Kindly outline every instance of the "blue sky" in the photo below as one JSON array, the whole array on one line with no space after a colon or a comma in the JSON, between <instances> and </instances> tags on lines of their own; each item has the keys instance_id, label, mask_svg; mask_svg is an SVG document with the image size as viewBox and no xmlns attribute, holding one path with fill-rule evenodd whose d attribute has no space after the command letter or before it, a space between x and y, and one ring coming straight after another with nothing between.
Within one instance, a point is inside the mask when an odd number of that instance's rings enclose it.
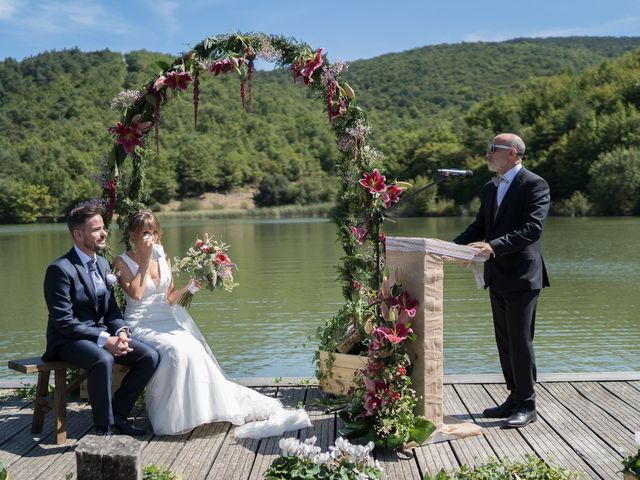
<instances>
[{"instance_id":1,"label":"blue sky","mask_svg":"<svg viewBox=\"0 0 640 480\"><path fill-rule=\"evenodd\" d=\"M122 52L140 49L176 54L189 48L207 36L221 33L258 31L295 37L315 48L323 47L330 59L355 60L427 45L477 41L498 41L518 37L542 37L579 35L602 36L640 36L640 0L411 0L327 0L311 2L304 0L248 0L240 1L204 0L0 0L0 60L9 57L20 59L48 50L78 47L85 51L105 49Z\"/></svg>"}]
</instances>

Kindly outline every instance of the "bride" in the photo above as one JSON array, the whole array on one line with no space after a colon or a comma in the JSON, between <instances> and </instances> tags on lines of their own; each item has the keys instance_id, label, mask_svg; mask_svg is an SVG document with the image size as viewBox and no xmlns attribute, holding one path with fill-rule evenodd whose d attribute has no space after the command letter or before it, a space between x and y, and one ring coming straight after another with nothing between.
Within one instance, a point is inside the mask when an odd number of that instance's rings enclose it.
<instances>
[{"instance_id":1,"label":"bride","mask_svg":"<svg viewBox=\"0 0 640 480\"><path fill-rule=\"evenodd\" d=\"M160 363L146 390L145 401L153 431L159 435L183 434L200 425L212 422L227 421L237 425L235 436L241 438L263 438L310 426L310 421L304 409L286 410L279 401L228 380L211 350L187 311L176 303L188 286L175 290L169 261L160 244L161 228L153 212L141 211L131 215L127 229L132 249L115 258L114 266L119 273L118 280L126 295L127 302L125 316L133 336L155 348L160 356Z\"/></svg>"}]
</instances>

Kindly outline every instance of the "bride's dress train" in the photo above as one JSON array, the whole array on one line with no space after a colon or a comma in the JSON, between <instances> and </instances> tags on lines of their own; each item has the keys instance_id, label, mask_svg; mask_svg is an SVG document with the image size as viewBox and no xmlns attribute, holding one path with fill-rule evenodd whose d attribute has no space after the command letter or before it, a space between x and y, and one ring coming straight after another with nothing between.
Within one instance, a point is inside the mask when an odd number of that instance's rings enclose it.
<instances>
[{"instance_id":1,"label":"bride's dress train","mask_svg":"<svg viewBox=\"0 0 640 480\"><path fill-rule=\"evenodd\" d=\"M147 276L144 294L140 300L135 300L127 296L125 319L130 326L132 335L156 349L160 356L160 363L146 390L145 401L151 424L155 434L161 435L185 433L200 425L212 422L227 421L237 425L235 436L241 438L263 438L310 426L308 415L303 409L285 409L279 401L228 380L204 338L186 310L178 305L171 306L167 300L167 292L172 276L161 246L157 245L161 278L157 284ZM139 266L125 253L120 256L135 277Z\"/></svg>"}]
</instances>

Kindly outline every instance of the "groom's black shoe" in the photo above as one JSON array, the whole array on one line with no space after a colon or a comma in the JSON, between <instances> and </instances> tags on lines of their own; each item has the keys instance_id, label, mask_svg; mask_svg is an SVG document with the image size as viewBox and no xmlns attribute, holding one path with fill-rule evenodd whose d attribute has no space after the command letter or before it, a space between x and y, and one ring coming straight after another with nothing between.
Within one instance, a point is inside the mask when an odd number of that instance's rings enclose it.
<instances>
[{"instance_id":1,"label":"groom's black shoe","mask_svg":"<svg viewBox=\"0 0 640 480\"><path fill-rule=\"evenodd\" d=\"M516 408L513 402L509 396L506 401L502 404L496 407L488 408L483 411L483 416L487 418L507 418L511 416L515 412Z\"/></svg>"},{"instance_id":2,"label":"groom's black shoe","mask_svg":"<svg viewBox=\"0 0 640 480\"><path fill-rule=\"evenodd\" d=\"M510 416L506 419L501 428L518 428L523 427L533 422L537 421L537 414L535 408L528 408L520 407Z\"/></svg>"},{"instance_id":3,"label":"groom's black shoe","mask_svg":"<svg viewBox=\"0 0 640 480\"><path fill-rule=\"evenodd\" d=\"M122 434L132 436L142 436L146 434L146 430L142 428L135 427L129 423L127 419L119 415L115 414L114 417L114 426L119 433Z\"/></svg>"}]
</instances>

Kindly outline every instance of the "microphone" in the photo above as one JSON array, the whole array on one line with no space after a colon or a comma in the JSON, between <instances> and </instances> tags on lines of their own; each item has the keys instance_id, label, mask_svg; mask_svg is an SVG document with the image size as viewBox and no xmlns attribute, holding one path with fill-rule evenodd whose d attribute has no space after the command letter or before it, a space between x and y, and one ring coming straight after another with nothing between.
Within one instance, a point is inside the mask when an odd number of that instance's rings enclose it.
<instances>
[{"instance_id":1,"label":"microphone","mask_svg":"<svg viewBox=\"0 0 640 480\"><path fill-rule=\"evenodd\" d=\"M451 169L437 169L436 171L437 175L444 177L469 177L473 175L473 171L469 170Z\"/></svg>"}]
</instances>

